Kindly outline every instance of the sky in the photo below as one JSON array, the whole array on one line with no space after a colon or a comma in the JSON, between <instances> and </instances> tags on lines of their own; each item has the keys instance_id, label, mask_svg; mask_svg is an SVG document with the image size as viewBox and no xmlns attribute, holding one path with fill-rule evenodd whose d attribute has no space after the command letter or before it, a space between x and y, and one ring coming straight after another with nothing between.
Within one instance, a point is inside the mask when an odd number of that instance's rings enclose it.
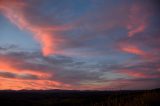
<instances>
[{"instance_id":1,"label":"sky","mask_svg":"<svg viewBox=\"0 0 160 106\"><path fill-rule=\"evenodd\" d=\"M29 89L27 90L36 89L43 89L41 90L54 89L81 90L104 90L137 89L151 89L160 87L160 29L160 18L158 4L158 0L0 0L0 90L13 89L11 90Z\"/></svg>"}]
</instances>

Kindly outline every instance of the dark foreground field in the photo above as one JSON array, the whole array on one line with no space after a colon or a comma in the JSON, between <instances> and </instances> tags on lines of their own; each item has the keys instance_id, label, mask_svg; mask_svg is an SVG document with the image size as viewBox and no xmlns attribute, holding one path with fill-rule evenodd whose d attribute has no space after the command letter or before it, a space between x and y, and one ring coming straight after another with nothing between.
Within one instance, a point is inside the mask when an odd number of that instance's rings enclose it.
<instances>
[{"instance_id":1,"label":"dark foreground field","mask_svg":"<svg viewBox=\"0 0 160 106\"><path fill-rule=\"evenodd\" d=\"M40 91L42 90L36 91L28 91L24 90L18 91L0 91L0 104L4 104L3 106L9 105L10 106L14 106L12 105L19 106L160 106L160 89L154 89L156 90L134 91L72 91L58 90Z\"/></svg>"}]
</instances>

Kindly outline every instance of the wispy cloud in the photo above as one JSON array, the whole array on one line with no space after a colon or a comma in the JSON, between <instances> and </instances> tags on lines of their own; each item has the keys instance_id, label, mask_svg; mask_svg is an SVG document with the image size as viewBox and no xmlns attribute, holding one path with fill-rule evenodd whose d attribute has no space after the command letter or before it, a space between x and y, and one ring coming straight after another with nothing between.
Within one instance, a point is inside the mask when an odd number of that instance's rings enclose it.
<instances>
[{"instance_id":1,"label":"wispy cloud","mask_svg":"<svg viewBox=\"0 0 160 106\"><path fill-rule=\"evenodd\" d=\"M150 15L151 15L149 11L150 11L149 7L145 6L147 5L143 5L140 3L134 3L129 9L129 16L128 14L129 20L127 27L128 31L129 29L128 36L131 37L137 35L139 33L145 32L144 31L147 27L149 23L149 19Z\"/></svg>"},{"instance_id":2,"label":"wispy cloud","mask_svg":"<svg viewBox=\"0 0 160 106\"><path fill-rule=\"evenodd\" d=\"M146 52L135 45L126 43L122 44L119 45L120 50L122 50L124 52L137 55L143 56L147 56L147 52Z\"/></svg>"},{"instance_id":3,"label":"wispy cloud","mask_svg":"<svg viewBox=\"0 0 160 106\"><path fill-rule=\"evenodd\" d=\"M33 5L26 1L16 0L11 1L9 0L2 0L0 4L0 9L5 16L14 24L18 26L20 29L27 30L33 33L33 37L40 43L42 47L42 51L45 56L52 54L56 54L57 51L60 44L64 42L64 39L59 37L56 32L58 31L62 31L67 30L71 28L71 26L67 25L49 25L49 22L46 20L45 24L46 25L40 24L45 22L33 23L31 19L36 20L36 16L38 15L41 19L43 16L40 16L36 10L35 11ZM27 11L30 10L32 11ZM32 16L31 18L29 17ZM48 22L48 26L47 24ZM34 14L35 13L37 14Z\"/></svg>"},{"instance_id":4,"label":"wispy cloud","mask_svg":"<svg viewBox=\"0 0 160 106\"><path fill-rule=\"evenodd\" d=\"M32 39L40 44L40 49L39 46L30 51L19 48L19 45L9 46L10 47L5 46L7 40L12 43L13 42L20 39L16 39L18 33L14 34L10 36L15 29L10 28L10 24L5 26L6 29L0 31L6 38L1 40L4 45L0 45L0 89L52 89L56 88L61 89L104 89L115 88L134 89L159 87L160 67L160 54L159 56L160 48L160 33L157 25L158 21L157 13L153 11L153 3L150 1L143 3L143 1L136 1L132 0L126 1L114 1L102 0L98 1L86 0L83 1L79 0L74 1L74 0L69 1L63 0L62 1L56 0L12 0L0 0L0 11L1 15L7 18L3 21L8 21L19 28L24 34L32 37L28 39ZM25 43L28 40L22 39ZM2 26L7 23L3 22Z\"/></svg>"}]
</instances>

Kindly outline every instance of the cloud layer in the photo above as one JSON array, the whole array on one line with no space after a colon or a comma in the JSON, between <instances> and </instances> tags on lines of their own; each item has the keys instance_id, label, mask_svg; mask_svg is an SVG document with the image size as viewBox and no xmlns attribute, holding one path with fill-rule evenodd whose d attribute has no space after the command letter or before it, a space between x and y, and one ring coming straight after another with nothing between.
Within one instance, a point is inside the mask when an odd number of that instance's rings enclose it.
<instances>
[{"instance_id":1,"label":"cloud layer","mask_svg":"<svg viewBox=\"0 0 160 106\"><path fill-rule=\"evenodd\" d=\"M143 0L139 1L131 0L127 1L123 0L121 2L117 1L103 0L98 1L90 0L70 0L66 1L52 0L34 0L36 1L28 0L0 0L0 19L5 17L9 22L23 32L28 32L27 35L41 46L40 47L30 51L26 50L23 48L19 48L20 45L11 45L7 46L7 42L3 41L4 45L0 44L0 89L142 89L160 87L159 81L160 79L160 59L159 50L160 45L159 26L157 23L159 22L158 7L155 5L156 1ZM15 39L13 36L5 35L10 40ZM0 30L4 35L5 30ZM7 32L10 32L7 25ZM6 26L5 22L1 24ZM24 43L26 42L23 38Z\"/></svg>"}]
</instances>

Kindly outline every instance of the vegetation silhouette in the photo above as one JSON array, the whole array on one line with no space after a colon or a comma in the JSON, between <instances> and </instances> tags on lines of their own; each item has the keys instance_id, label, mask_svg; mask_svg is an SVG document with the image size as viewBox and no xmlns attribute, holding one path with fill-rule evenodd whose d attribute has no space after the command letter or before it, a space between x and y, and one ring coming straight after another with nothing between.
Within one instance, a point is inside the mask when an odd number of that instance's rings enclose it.
<instances>
[{"instance_id":1,"label":"vegetation silhouette","mask_svg":"<svg viewBox=\"0 0 160 106\"><path fill-rule=\"evenodd\" d=\"M16 106L160 106L160 100L159 102L160 94L160 89L156 89L152 90L129 90L109 91L88 91L68 90L21 90L17 91L11 90L1 90L0 93L0 104L10 105L10 106L14 104Z\"/></svg>"}]
</instances>

